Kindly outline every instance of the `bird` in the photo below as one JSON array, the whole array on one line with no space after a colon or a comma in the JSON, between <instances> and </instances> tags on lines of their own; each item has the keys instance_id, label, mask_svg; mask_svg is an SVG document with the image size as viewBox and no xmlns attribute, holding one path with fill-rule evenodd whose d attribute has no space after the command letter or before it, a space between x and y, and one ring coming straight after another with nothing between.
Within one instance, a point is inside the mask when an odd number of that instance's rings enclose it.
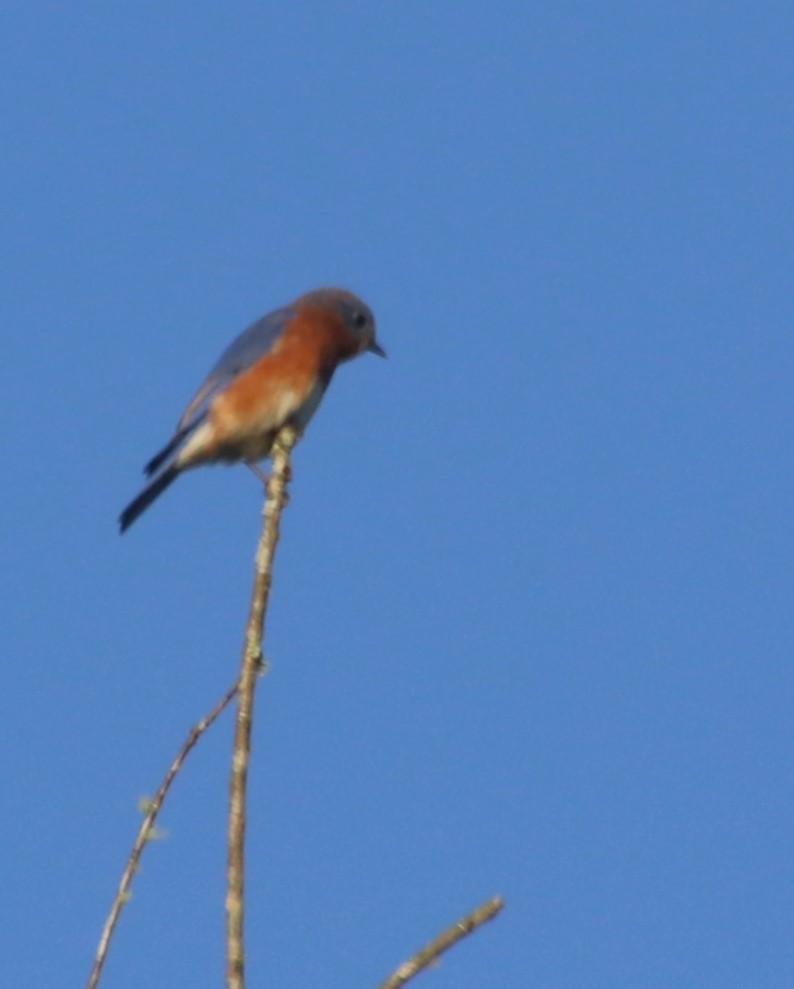
<instances>
[{"instance_id":1,"label":"bird","mask_svg":"<svg viewBox=\"0 0 794 989\"><path fill-rule=\"evenodd\" d=\"M269 455L279 430L288 424L301 434L315 413L339 364L367 351L385 358L386 354L377 340L375 319L369 306L353 293L342 288L318 288L258 319L233 340L217 361L185 409L169 442L145 465L144 472L151 480L119 515L120 533L125 532L184 471L206 464L243 462L252 465Z\"/></svg>"}]
</instances>

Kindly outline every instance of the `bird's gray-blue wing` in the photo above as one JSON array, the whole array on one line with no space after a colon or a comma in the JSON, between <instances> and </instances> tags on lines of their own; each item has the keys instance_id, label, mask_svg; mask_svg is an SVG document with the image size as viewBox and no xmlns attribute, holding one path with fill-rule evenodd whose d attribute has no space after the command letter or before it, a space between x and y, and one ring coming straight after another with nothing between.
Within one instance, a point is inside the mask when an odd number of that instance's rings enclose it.
<instances>
[{"instance_id":1,"label":"bird's gray-blue wing","mask_svg":"<svg viewBox=\"0 0 794 989\"><path fill-rule=\"evenodd\" d=\"M240 334L223 352L187 406L177 426L177 432L189 430L202 419L213 397L232 380L250 367L271 350L283 333L286 325L296 313L290 307L274 311L259 319Z\"/></svg>"},{"instance_id":2,"label":"bird's gray-blue wing","mask_svg":"<svg viewBox=\"0 0 794 989\"><path fill-rule=\"evenodd\" d=\"M209 406L216 394L238 375L250 367L271 350L284 332L284 328L296 312L290 308L284 308L274 311L256 321L240 334L223 352L187 406L180 419L174 435L167 445L148 462L144 468L145 474L152 475L169 464L187 438L205 419Z\"/></svg>"}]
</instances>

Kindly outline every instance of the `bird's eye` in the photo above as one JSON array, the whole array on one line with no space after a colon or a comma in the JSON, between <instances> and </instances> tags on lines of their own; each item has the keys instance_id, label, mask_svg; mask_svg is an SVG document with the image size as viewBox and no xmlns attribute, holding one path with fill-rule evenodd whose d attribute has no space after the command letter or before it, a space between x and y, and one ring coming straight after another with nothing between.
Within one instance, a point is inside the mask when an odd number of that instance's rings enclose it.
<instances>
[{"instance_id":1,"label":"bird's eye","mask_svg":"<svg viewBox=\"0 0 794 989\"><path fill-rule=\"evenodd\" d=\"M358 311L353 314L352 319L353 326L357 329L363 329L367 324L367 316L362 312Z\"/></svg>"}]
</instances>

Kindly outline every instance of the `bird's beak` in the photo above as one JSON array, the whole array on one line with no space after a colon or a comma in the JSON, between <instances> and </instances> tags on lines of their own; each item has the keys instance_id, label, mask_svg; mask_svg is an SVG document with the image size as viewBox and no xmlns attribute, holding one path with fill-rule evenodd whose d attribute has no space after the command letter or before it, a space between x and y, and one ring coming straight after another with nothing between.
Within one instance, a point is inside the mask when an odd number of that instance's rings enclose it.
<instances>
[{"instance_id":1,"label":"bird's beak","mask_svg":"<svg viewBox=\"0 0 794 989\"><path fill-rule=\"evenodd\" d=\"M375 354L386 359L387 355L385 351L377 342L378 341L373 340L366 349L367 351Z\"/></svg>"}]
</instances>

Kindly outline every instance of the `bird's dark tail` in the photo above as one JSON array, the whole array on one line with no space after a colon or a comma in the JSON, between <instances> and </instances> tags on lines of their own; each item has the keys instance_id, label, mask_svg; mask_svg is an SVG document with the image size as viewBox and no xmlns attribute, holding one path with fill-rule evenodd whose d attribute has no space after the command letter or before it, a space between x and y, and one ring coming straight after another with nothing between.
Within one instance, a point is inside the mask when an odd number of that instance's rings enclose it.
<instances>
[{"instance_id":1,"label":"bird's dark tail","mask_svg":"<svg viewBox=\"0 0 794 989\"><path fill-rule=\"evenodd\" d=\"M157 453L144 467L144 472L148 477L154 474L175 450L186 436L193 428L194 428L191 424L191 429L183 429L178 431L164 448Z\"/></svg>"},{"instance_id":2,"label":"bird's dark tail","mask_svg":"<svg viewBox=\"0 0 794 989\"><path fill-rule=\"evenodd\" d=\"M174 466L170 466L158 477L153 481L124 509L119 518L120 532L124 533L133 523L174 481L181 471Z\"/></svg>"}]
</instances>

